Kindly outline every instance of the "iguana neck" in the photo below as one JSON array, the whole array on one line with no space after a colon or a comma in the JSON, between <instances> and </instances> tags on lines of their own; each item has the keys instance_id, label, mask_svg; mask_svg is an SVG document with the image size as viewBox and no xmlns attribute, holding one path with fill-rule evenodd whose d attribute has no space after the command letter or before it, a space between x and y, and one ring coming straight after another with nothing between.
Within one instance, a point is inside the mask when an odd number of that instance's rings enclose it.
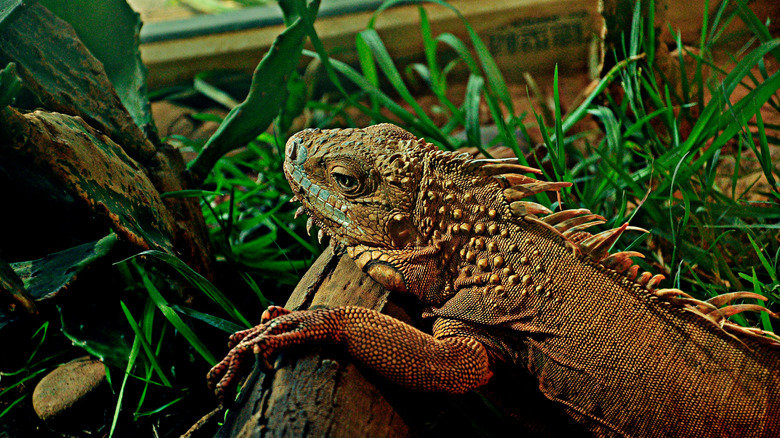
<instances>
[{"instance_id":1,"label":"iguana neck","mask_svg":"<svg viewBox=\"0 0 780 438\"><path fill-rule=\"evenodd\" d=\"M501 184L496 178L480 176L468 171L469 164L473 162L468 154L459 154L441 151L431 155L423 162L424 176L421 180L413 217L414 226L424 238L425 246L400 249L372 247L358 245L347 250L361 268L375 279L390 289L412 293L424 303L435 305L445 302L456 293L457 278L471 274L462 272L460 268L475 256L466 250L467 244L486 246L485 237L509 238L508 228L502 225L502 216L508 214L508 207L503 197Z\"/></svg>"}]
</instances>

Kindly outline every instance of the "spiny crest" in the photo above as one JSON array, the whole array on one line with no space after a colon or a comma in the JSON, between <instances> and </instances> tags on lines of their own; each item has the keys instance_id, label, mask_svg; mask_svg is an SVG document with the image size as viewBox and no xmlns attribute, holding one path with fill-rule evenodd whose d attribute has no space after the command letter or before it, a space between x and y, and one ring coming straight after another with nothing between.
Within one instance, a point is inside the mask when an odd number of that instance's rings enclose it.
<instances>
[{"instance_id":1,"label":"spiny crest","mask_svg":"<svg viewBox=\"0 0 780 438\"><path fill-rule=\"evenodd\" d=\"M526 199L531 196L546 191L558 191L573 184L564 182L545 182L520 174L525 173L541 174L540 170L518 164L516 159L488 160L470 160L469 170L479 175L495 178L503 188L503 194L513 215L551 231L560 237L575 255L588 258L604 267L621 274L630 280L645 288L657 298L704 318L731 334L741 336L780 349L780 336L757 328L740 326L726 319L744 311L764 312L777 319L778 315L763 306L755 304L728 304L738 299L753 299L767 301L767 297L749 292L736 292L719 295L706 301L701 301L678 289L656 289L665 275L640 272L640 266L633 262L632 257L644 258L643 254L635 251L624 251L610 254L609 249L626 230L649 232L643 229L626 224L594 235L585 230L591 227L606 223L606 219L586 209L569 209L553 213L546 207Z\"/></svg>"},{"instance_id":2,"label":"spiny crest","mask_svg":"<svg viewBox=\"0 0 780 438\"><path fill-rule=\"evenodd\" d=\"M774 333L753 327L743 327L727 319L732 316L747 311L764 312L777 319L778 315L760 304L728 304L738 299L754 299L766 302L768 298L758 294L744 291L721 294L705 301L699 300L678 289L661 289L654 292L656 296L699 316L721 328L732 335L744 337L776 349L780 349L780 337Z\"/></svg>"}]
</instances>

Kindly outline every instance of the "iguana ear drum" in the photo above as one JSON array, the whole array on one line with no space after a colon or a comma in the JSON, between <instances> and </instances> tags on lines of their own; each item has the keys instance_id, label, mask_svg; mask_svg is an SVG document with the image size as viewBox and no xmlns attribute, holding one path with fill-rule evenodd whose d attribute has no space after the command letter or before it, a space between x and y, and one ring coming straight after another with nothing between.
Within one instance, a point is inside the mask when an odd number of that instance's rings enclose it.
<instances>
[{"instance_id":1,"label":"iguana ear drum","mask_svg":"<svg viewBox=\"0 0 780 438\"><path fill-rule=\"evenodd\" d=\"M410 219L404 215L398 214L385 225L387 235L391 238L394 247L399 248L411 247L421 244L423 239L419 232Z\"/></svg>"},{"instance_id":2,"label":"iguana ear drum","mask_svg":"<svg viewBox=\"0 0 780 438\"><path fill-rule=\"evenodd\" d=\"M393 291L404 292L408 291L405 283L403 274L392 265L388 263L379 261L370 262L366 267L366 273L383 286Z\"/></svg>"}]
</instances>

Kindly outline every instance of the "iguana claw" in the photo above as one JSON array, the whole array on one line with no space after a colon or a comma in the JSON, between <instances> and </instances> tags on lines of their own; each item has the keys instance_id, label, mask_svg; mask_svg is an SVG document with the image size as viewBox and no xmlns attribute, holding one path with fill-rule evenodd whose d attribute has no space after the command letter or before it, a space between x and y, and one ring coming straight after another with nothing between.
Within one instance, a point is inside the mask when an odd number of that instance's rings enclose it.
<instances>
[{"instance_id":1,"label":"iguana claw","mask_svg":"<svg viewBox=\"0 0 780 438\"><path fill-rule=\"evenodd\" d=\"M230 337L229 345L231 349L227 356L210 370L207 376L209 387L213 389L221 402L225 401L234 391L241 377L245 375L252 362L251 356L256 355L262 370L269 371L273 369L270 358L280 349L310 341L325 340L338 340L339 323L338 318L339 309L322 309L310 311L298 311L294 312L273 305L263 313L261 325L236 333Z\"/></svg>"}]
</instances>

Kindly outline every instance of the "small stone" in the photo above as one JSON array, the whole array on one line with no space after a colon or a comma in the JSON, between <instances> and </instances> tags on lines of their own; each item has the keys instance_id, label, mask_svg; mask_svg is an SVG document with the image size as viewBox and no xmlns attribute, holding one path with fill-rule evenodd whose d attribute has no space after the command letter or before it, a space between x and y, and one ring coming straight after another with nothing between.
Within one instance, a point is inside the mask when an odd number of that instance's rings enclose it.
<instances>
[{"instance_id":1,"label":"small stone","mask_svg":"<svg viewBox=\"0 0 780 438\"><path fill-rule=\"evenodd\" d=\"M102 415L102 409L96 409L101 405L108 402L108 391L103 391L106 380L105 367L103 363L96 359L86 356L59 366L43 378L35 387L32 398L33 407L38 417L47 422L54 422L69 426L77 426L85 420L84 416L88 416L92 413Z\"/></svg>"},{"instance_id":2,"label":"small stone","mask_svg":"<svg viewBox=\"0 0 780 438\"><path fill-rule=\"evenodd\" d=\"M462 210L460 209L454 209L452 212L452 218L458 220L462 218Z\"/></svg>"}]
</instances>

